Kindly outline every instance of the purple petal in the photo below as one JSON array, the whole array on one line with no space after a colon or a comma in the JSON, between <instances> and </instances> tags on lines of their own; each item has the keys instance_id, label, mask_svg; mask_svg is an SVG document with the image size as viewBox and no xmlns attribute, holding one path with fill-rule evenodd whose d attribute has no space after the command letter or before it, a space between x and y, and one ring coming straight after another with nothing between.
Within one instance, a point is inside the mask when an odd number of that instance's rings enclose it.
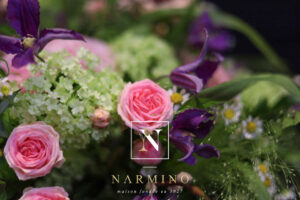
<instances>
[{"instance_id":1,"label":"purple petal","mask_svg":"<svg viewBox=\"0 0 300 200\"><path fill-rule=\"evenodd\" d=\"M206 55L207 51L208 33L206 29L203 29L202 32L204 35L204 41L203 46L199 55L193 62L179 67L175 69L176 71L185 72L194 72L202 63Z\"/></svg>"},{"instance_id":2,"label":"purple petal","mask_svg":"<svg viewBox=\"0 0 300 200\"><path fill-rule=\"evenodd\" d=\"M208 59L203 62L196 70L196 72L195 72L198 77L203 80L204 86L210 77L211 78L213 74L217 68L219 64L219 63L223 61L223 57L219 54L214 54L214 58Z\"/></svg>"},{"instance_id":3,"label":"purple petal","mask_svg":"<svg viewBox=\"0 0 300 200\"><path fill-rule=\"evenodd\" d=\"M12 62L12 66L16 68L20 68L27 65L31 63L35 63L34 56L34 48L30 48L28 49L24 52L18 54L13 58Z\"/></svg>"},{"instance_id":4,"label":"purple petal","mask_svg":"<svg viewBox=\"0 0 300 200\"><path fill-rule=\"evenodd\" d=\"M170 194L168 195L163 199L168 200L178 200L177 195L175 194Z\"/></svg>"},{"instance_id":5,"label":"purple petal","mask_svg":"<svg viewBox=\"0 0 300 200\"><path fill-rule=\"evenodd\" d=\"M173 70L170 76L172 83L182 88L184 88L191 91L192 92L196 93L200 92L203 86L203 84L202 80L197 77L198 76L193 75L178 71Z\"/></svg>"},{"instance_id":6,"label":"purple petal","mask_svg":"<svg viewBox=\"0 0 300 200\"><path fill-rule=\"evenodd\" d=\"M57 39L74 40L80 40L85 41L82 35L72 30L63 29L59 28L54 28L52 29L43 29L40 33L40 37L38 41L39 49L40 52L50 41Z\"/></svg>"},{"instance_id":7,"label":"purple petal","mask_svg":"<svg viewBox=\"0 0 300 200\"><path fill-rule=\"evenodd\" d=\"M193 22L190 28L189 33L188 41L192 46L197 47L197 48L202 46L205 41L204 40L201 36L201 33L204 27L205 28L207 29L209 34L208 44L207 45L209 50L213 51L217 51L219 52L224 51L231 47L233 43L233 39L232 35L221 27L215 25L208 12L205 12Z\"/></svg>"},{"instance_id":8,"label":"purple petal","mask_svg":"<svg viewBox=\"0 0 300 200\"><path fill-rule=\"evenodd\" d=\"M180 159L179 160L179 161L183 161L189 164L190 165L195 165L197 161L195 157L193 156L194 148L194 144L190 136L181 137L177 135L184 135L184 131L177 129L178 130L173 130L171 137L170 135L170 140L184 155L184 157Z\"/></svg>"},{"instance_id":9,"label":"purple petal","mask_svg":"<svg viewBox=\"0 0 300 200\"><path fill-rule=\"evenodd\" d=\"M19 39L17 38L8 36L0 35L0 50L4 52L9 54L13 54L20 53L22 47Z\"/></svg>"},{"instance_id":10,"label":"purple petal","mask_svg":"<svg viewBox=\"0 0 300 200\"><path fill-rule=\"evenodd\" d=\"M207 144L201 144L197 146L195 146L195 153L200 156L204 158L208 158L215 157L220 158L220 153L214 146Z\"/></svg>"},{"instance_id":11,"label":"purple petal","mask_svg":"<svg viewBox=\"0 0 300 200\"><path fill-rule=\"evenodd\" d=\"M11 26L23 37L32 36L36 38L37 38L38 31L40 22L39 15L39 4L38 0L9 0L8 2L7 11L7 15Z\"/></svg>"},{"instance_id":12,"label":"purple petal","mask_svg":"<svg viewBox=\"0 0 300 200\"><path fill-rule=\"evenodd\" d=\"M213 127L214 126L213 119L212 120L213 115L204 110L198 109L189 109L179 114L175 120L174 121L173 119L171 133L174 128L174 130L179 129L184 131L193 133L196 137L197 138L204 138L210 131Z\"/></svg>"}]
</instances>

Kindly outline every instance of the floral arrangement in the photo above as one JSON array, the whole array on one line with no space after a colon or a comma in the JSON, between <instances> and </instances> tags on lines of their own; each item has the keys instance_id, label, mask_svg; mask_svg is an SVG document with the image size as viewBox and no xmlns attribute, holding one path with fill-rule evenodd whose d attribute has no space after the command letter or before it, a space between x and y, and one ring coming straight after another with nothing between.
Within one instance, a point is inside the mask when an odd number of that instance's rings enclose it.
<instances>
[{"instance_id":1,"label":"floral arrangement","mask_svg":"<svg viewBox=\"0 0 300 200\"><path fill-rule=\"evenodd\" d=\"M0 50L4 52L1 59L0 104L0 200L18 199L22 200L131 199L135 200L224 199L292 200L299 198L299 138L298 134L300 90L283 61L269 46L260 35L244 22L208 4L199 4L195 1L162 0L109 2L100 0L79 1L86 4L83 10L66 11L65 18L73 12L78 14L64 25L79 31L60 28L47 28L40 31L40 12L46 25L53 25L53 18L44 18L43 13L59 16L56 11L67 8L64 3L57 4L56 10L44 1L32 0L8 0L6 11L9 24L5 35L0 35ZM225 53L236 45L231 29L241 32L248 36L265 57L265 62L273 66L276 73L258 73L243 66ZM97 16L101 19L112 19L112 23L95 21ZM104 39L100 41L82 35L77 32ZM88 13L86 20L80 12ZM76 24L82 21L91 22L86 24ZM15 31L21 38L14 37Z\"/></svg>"}]
</instances>

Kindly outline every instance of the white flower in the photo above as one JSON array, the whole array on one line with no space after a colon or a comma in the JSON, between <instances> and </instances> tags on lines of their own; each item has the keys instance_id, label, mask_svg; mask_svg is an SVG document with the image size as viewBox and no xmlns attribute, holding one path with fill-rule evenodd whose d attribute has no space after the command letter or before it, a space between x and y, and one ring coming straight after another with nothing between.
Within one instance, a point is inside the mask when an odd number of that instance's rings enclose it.
<instances>
[{"instance_id":1,"label":"white flower","mask_svg":"<svg viewBox=\"0 0 300 200\"><path fill-rule=\"evenodd\" d=\"M276 190L276 186L274 178L269 174L264 175L266 176L262 176L260 177L262 181L267 189L270 195L273 196L275 194Z\"/></svg>"},{"instance_id":2,"label":"white flower","mask_svg":"<svg viewBox=\"0 0 300 200\"><path fill-rule=\"evenodd\" d=\"M8 83L8 78L4 78L0 80L0 98L4 97L2 96L7 96L12 95L13 92Z\"/></svg>"},{"instance_id":3,"label":"white flower","mask_svg":"<svg viewBox=\"0 0 300 200\"><path fill-rule=\"evenodd\" d=\"M291 190L286 190L281 193L282 194L277 194L274 199L277 200L294 200L296 199L296 195L293 189L289 189Z\"/></svg>"},{"instance_id":4,"label":"white flower","mask_svg":"<svg viewBox=\"0 0 300 200\"><path fill-rule=\"evenodd\" d=\"M238 105L232 104L234 105L230 105L226 104L224 105L224 109L222 113L222 114L224 118L226 126L230 124L230 123L237 122L239 120L241 113L241 109L242 107Z\"/></svg>"},{"instance_id":5,"label":"white flower","mask_svg":"<svg viewBox=\"0 0 300 200\"><path fill-rule=\"evenodd\" d=\"M258 136L263 132L263 128L262 125L263 125L262 121L257 118L254 118L253 120L252 116L249 116L247 120L242 121L243 133L244 138L248 139L252 139Z\"/></svg>"},{"instance_id":6,"label":"white flower","mask_svg":"<svg viewBox=\"0 0 300 200\"><path fill-rule=\"evenodd\" d=\"M171 100L172 101L174 105L173 109L175 112L179 110L180 106L182 105L189 100L190 95L185 89L181 89L179 93L178 90L176 86L174 86L173 89L169 89L168 92L170 94Z\"/></svg>"},{"instance_id":7,"label":"white flower","mask_svg":"<svg viewBox=\"0 0 300 200\"><path fill-rule=\"evenodd\" d=\"M265 161L266 162L261 162L257 161L255 166L254 169L257 173L258 172L259 175L261 179L268 173L269 173L269 163Z\"/></svg>"}]
</instances>

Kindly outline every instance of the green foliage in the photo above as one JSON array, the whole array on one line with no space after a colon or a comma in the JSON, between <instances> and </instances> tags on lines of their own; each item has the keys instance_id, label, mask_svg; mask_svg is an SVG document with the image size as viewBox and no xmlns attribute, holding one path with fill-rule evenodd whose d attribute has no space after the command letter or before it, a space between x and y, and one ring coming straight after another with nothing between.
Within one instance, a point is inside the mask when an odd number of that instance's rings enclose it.
<instances>
[{"instance_id":1,"label":"green foliage","mask_svg":"<svg viewBox=\"0 0 300 200\"><path fill-rule=\"evenodd\" d=\"M132 81L136 81L141 80L147 78L156 78L170 73L170 71L178 66L178 63L176 59L173 54L173 50L171 49L169 45L162 40L150 34L143 28L136 28L138 29L129 30L121 35L119 38L112 43L113 48L115 51L116 58L118 69L123 76L127 77L128 80Z\"/></svg>"}]
</instances>

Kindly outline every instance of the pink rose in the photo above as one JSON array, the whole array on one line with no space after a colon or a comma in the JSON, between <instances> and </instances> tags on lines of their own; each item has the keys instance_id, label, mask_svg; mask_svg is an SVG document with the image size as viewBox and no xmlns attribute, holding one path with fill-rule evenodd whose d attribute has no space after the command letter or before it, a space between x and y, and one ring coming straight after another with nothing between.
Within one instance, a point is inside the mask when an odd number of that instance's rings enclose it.
<instances>
[{"instance_id":1,"label":"pink rose","mask_svg":"<svg viewBox=\"0 0 300 200\"><path fill-rule=\"evenodd\" d=\"M127 126L131 128L132 121L143 121L143 123L133 123L132 128L138 131L144 129L150 131L168 125L161 121L166 121L170 119L173 113L172 104L169 93L151 80L148 79L140 81L133 83L134 84L129 83L125 86L119 99L118 108L118 113Z\"/></svg>"},{"instance_id":2,"label":"pink rose","mask_svg":"<svg viewBox=\"0 0 300 200\"><path fill-rule=\"evenodd\" d=\"M159 142L159 147L158 151L154 148L152 144L146 139L144 141L144 147L142 140L138 139L133 142L133 158L148 158L146 159L134 159L133 161L140 165L157 165L163 160L161 159L156 159L159 158L163 158L165 152L160 143ZM149 158L153 158L154 159L149 159Z\"/></svg>"},{"instance_id":3,"label":"pink rose","mask_svg":"<svg viewBox=\"0 0 300 200\"><path fill-rule=\"evenodd\" d=\"M52 200L70 200L68 197L68 193L66 193L64 189L60 187L45 187L43 188L28 188L24 190L23 195L20 199L21 200L45 200L43 199Z\"/></svg>"},{"instance_id":4,"label":"pink rose","mask_svg":"<svg viewBox=\"0 0 300 200\"><path fill-rule=\"evenodd\" d=\"M33 124L25 124L21 125L14 129L8 139L4 149L4 154L7 161L10 167L14 169L15 172L20 180L26 180L44 176L50 172L53 167L61 167L65 160L62 152L59 145L59 136L57 132L50 126L42 122L37 122Z\"/></svg>"}]
</instances>

